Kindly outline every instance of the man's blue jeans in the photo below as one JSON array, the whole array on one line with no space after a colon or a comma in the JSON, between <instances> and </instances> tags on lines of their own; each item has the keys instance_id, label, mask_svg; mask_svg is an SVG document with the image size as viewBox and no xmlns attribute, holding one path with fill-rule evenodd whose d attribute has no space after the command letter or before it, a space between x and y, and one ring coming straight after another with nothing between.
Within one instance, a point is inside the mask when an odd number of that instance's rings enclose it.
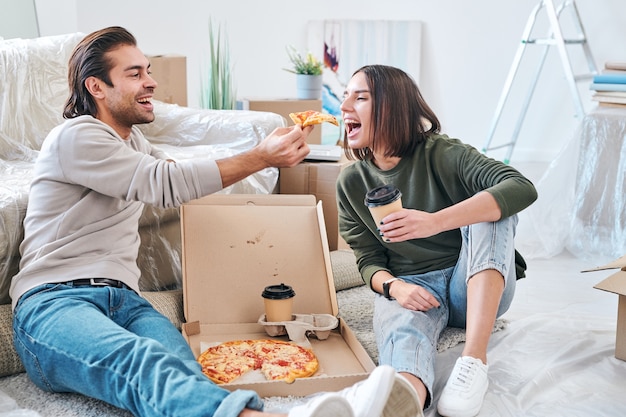
<instances>
[{"instance_id":1,"label":"man's blue jeans","mask_svg":"<svg viewBox=\"0 0 626 417\"><path fill-rule=\"evenodd\" d=\"M144 299L131 290L124 288L82 286L76 287L70 284L47 284L31 290L22 296L14 311L14 344L29 376L37 386L46 391L80 393L128 410L137 416L197 416L236 417L245 407L262 410L262 402L256 393L249 391L236 391L232 393L216 385L204 376L188 345L181 334L169 320L159 313Z\"/></svg>"}]
</instances>

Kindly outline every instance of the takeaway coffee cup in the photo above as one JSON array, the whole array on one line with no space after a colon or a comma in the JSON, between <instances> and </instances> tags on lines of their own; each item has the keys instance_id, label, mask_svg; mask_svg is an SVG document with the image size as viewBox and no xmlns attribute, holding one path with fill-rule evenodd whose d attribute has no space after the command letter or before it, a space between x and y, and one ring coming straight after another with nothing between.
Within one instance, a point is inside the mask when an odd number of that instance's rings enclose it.
<instances>
[{"instance_id":1,"label":"takeaway coffee cup","mask_svg":"<svg viewBox=\"0 0 626 417\"><path fill-rule=\"evenodd\" d=\"M368 207L376 225L380 225L383 218L391 213L402 209L401 194L400 190L393 185L388 184L370 190L366 195L365 200L365 205Z\"/></svg>"},{"instance_id":2,"label":"takeaway coffee cup","mask_svg":"<svg viewBox=\"0 0 626 417\"><path fill-rule=\"evenodd\" d=\"M278 285L272 285L265 287L262 296L264 299L266 322L275 322L290 321L293 319L292 314L293 300L295 293L291 286L282 283Z\"/></svg>"}]
</instances>

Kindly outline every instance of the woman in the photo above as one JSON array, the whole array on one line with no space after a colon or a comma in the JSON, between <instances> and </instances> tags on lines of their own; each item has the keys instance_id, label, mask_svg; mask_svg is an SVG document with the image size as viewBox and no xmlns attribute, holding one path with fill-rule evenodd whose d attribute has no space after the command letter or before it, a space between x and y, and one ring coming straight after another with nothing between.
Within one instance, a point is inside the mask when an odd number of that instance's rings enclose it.
<instances>
[{"instance_id":1,"label":"woman","mask_svg":"<svg viewBox=\"0 0 626 417\"><path fill-rule=\"evenodd\" d=\"M397 68L372 64L356 71L347 86L341 107L345 128L344 147L349 158L359 160L342 171L337 184L340 230L342 236L354 251L362 278L378 294L375 299L374 325L379 351L379 363L392 366L415 387L425 408L432 404L437 339L446 326L466 328L466 343L438 403L438 413L447 416L473 416L479 413L488 385L487 347L495 320L508 309L514 293L516 280L524 276L525 263L513 247L517 214L538 198L533 184L512 167L484 156L474 148L440 133L440 122L422 97L417 86L408 74ZM369 189L391 183L400 190L403 208L386 216L376 225L363 200Z\"/></svg>"}]
</instances>

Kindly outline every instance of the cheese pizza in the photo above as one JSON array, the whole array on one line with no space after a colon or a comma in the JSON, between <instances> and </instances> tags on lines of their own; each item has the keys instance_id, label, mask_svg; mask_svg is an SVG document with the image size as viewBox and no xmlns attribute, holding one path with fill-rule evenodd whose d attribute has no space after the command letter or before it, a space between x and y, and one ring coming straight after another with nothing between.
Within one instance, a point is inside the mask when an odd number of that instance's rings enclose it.
<instances>
[{"instance_id":1,"label":"cheese pizza","mask_svg":"<svg viewBox=\"0 0 626 417\"><path fill-rule=\"evenodd\" d=\"M328 122L337 126L338 126L338 122L336 118L329 114L316 111L312 110L307 111L291 113L289 115L292 120L295 124L300 124L304 127L316 124L320 124L324 122Z\"/></svg>"},{"instance_id":2,"label":"cheese pizza","mask_svg":"<svg viewBox=\"0 0 626 417\"><path fill-rule=\"evenodd\" d=\"M290 342L265 339L262 340L237 340L226 342L210 347L200 354L197 360L200 364L205 375L217 384L229 383L248 372L254 370L260 370L267 380L276 381L281 380L291 384L297 378L312 376L319 369L319 363L315 355L311 350Z\"/></svg>"}]
</instances>

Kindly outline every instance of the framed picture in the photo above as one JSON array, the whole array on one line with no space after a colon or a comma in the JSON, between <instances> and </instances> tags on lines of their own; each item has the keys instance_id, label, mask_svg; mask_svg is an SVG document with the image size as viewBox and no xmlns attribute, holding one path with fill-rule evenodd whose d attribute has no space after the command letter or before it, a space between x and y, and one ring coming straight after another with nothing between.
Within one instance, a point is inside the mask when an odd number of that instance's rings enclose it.
<instances>
[{"instance_id":1,"label":"framed picture","mask_svg":"<svg viewBox=\"0 0 626 417\"><path fill-rule=\"evenodd\" d=\"M320 20L308 22L308 49L316 56L323 56L324 63L323 78L322 103L323 110L341 119L340 105L345 87L354 72L364 65L373 64L391 65L402 69L412 76L419 85L420 68L422 25L421 21L357 20ZM338 127L331 125L322 127L322 144L333 144L342 140L343 124Z\"/></svg>"}]
</instances>

